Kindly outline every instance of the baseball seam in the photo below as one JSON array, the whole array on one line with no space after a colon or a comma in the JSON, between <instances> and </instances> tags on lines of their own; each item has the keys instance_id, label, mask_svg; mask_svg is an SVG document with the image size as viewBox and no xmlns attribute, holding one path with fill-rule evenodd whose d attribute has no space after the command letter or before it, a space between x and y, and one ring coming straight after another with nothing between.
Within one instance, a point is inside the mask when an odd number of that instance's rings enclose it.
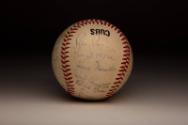
<instances>
[{"instance_id":1,"label":"baseball seam","mask_svg":"<svg viewBox=\"0 0 188 125\"><path fill-rule=\"evenodd\" d=\"M69 52L71 37L73 36L73 32L68 32L70 31L66 32L65 37L63 40L61 48L61 64L64 77L65 82L67 89L68 92L72 95L74 95L75 92L74 87L74 83L70 67Z\"/></svg>"},{"instance_id":2,"label":"baseball seam","mask_svg":"<svg viewBox=\"0 0 188 125\"><path fill-rule=\"evenodd\" d=\"M118 90L122 83L124 79L127 72L130 61L130 49L129 44L126 37L120 29L110 23L103 20L95 19L89 19L87 20L82 20L76 23L72 26L69 29L65 34L65 38L63 40L61 48L61 64L64 77L65 83L67 87L67 91L72 95L76 94L75 93L75 89L73 77L71 72L69 56L70 42L73 36L76 32L77 30L86 25L98 24L106 26L112 29L118 33L123 46L123 57L117 74L115 78L115 80L108 91L105 95L105 97L109 97L111 96Z\"/></svg>"}]
</instances>

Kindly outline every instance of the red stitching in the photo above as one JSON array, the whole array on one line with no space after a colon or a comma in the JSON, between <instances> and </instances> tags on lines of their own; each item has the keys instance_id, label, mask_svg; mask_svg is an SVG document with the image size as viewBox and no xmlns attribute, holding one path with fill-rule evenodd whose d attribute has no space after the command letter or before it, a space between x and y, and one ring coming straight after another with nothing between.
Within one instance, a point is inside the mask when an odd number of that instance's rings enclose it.
<instances>
[{"instance_id":1,"label":"red stitching","mask_svg":"<svg viewBox=\"0 0 188 125\"><path fill-rule=\"evenodd\" d=\"M125 76L125 73L123 72L116 74L119 76Z\"/></svg>"},{"instance_id":2,"label":"red stitching","mask_svg":"<svg viewBox=\"0 0 188 125\"><path fill-rule=\"evenodd\" d=\"M61 51L61 54L64 55L70 52L66 51Z\"/></svg>"},{"instance_id":3,"label":"red stitching","mask_svg":"<svg viewBox=\"0 0 188 125\"><path fill-rule=\"evenodd\" d=\"M110 88L114 88L115 91L118 86L119 88L119 85L115 85ZM112 89L112 91L113 91L113 90Z\"/></svg>"},{"instance_id":4,"label":"red stitching","mask_svg":"<svg viewBox=\"0 0 188 125\"><path fill-rule=\"evenodd\" d=\"M61 57L63 60L67 60L65 59L69 57L68 55L61 55Z\"/></svg>"},{"instance_id":5,"label":"red stitching","mask_svg":"<svg viewBox=\"0 0 188 125\"><path fill-rule=\"evenodd\" d=\"M112 30L115 26L113 25L111 25Z\"/></svg>"},{"instance_id":6,"label":"red stitching","mask_svg":"<svg viewBox=\"0 0 188 125\"><path fill-rule=\"evenodd\" d=\"M95 24L95 20L93 18L91 21L92 24Z\"/></svg>"},{"instance_id":7,"label":"red stitching","mask_svg":"<svg viewBox=\"0 0 188 125\"><path fill-rule=\"evenodd\" d=\"M129 49L130 48L127 44L126 46L122 47L125 48Z\"/></svg>"},{"instance_id":8,"label":"red stitching","mask_svg":"<svg viewBox=\"0 0 188 125\"><path fill-rule=\"evenodd\" d=\"M62 64L65 64L71 61L68 60L64 60L66 61L62 60L61 61Z\"/></svg>"},{"instance_id":9,"label":"red stitching","mask_svg":"<svg viewBox=\"0 0 188 125\"><path fill-rule=\"evenodd\" d=\"M129 43L127 41L123 41L123 44L127 45Z\"/></svg>"},{"instance_id":10,"label":"red stitching","mask_svg":"<svg viewBox=\"0 0 188 125\"><path fill-rule=\"evenodd\" d=\"M97 23L95 24L99 24L99 23L98 19L94 19L94 21Z\"/></svg>"},{"instance_id":11,"label":"red stitching","mask_svg":"<svg viewBox=\"0 0 188 125\"><path fill-rule=\"evenodd\" d=\"M71 43L66 42L61 44L63 44L63 46L66 46L70 44Z\"/></svg>"},{"instance_id":12,"label":"red stitching","mask_svg":"<svg viewBox=\"0 0 188 125\"><path fill-rule=\"evenodd\" d=\"M121 41L127 40L126 36L123 35Z\"/></svg>"},{"instance_id":13,"label":"red stitching","mask_svg":"<svg viewBox=\"0 0 188 125\"><path fill-rule=\"evenodd\" d=\"M126 61L131 59L129 58L131 57L124 57L122 58L123 62L125 59Z\"/></svg>"},{"instance_id":14,"label":"red stitching","mask_svg":"<svg viewBox=\"0 0 188 125\"><path fill-rule=\"evenodd\" d=\"M67 37L69 37L69 35L65 35L65 37L64 41L67 42L65 41L70 41L72 39Z\"/></svg>"},{"instance_id":15,"label":"red stitching","mask_svg":"<svg viewBox=\"0 0 188 125\"><path fill-rule=\"evenodd\" d=\"M69 81L66 83L70 86L67 87L71 87L70 88L74 86L73 81Z\"/></svg>"},{"instance_id":16,"label":"red stitching","mask_svg":"<svg viewBox=\"0 0 188 125\"><path fill-rule=\"evenodd\" d=\"M70 68L68 69L65 68L64 70L62 65L62 68L63 72L69 72L70 70Z\"/></svg>"},{"instance_id":17,"label":"red stitching","mask_svg":"<svg viewBox=\"0 0 188 125\"><path fill-rule=\"evenodd\" d=\"M119 72L127 72L127 70L126 69L123 69L119 70Z\"/></svg>"},{"instance_id":18,"label":"red stitching","mask_svg":"<svg viewBox=\"0 0 188 125\"><path fill-rule=\"evenodd\" d=\"M116 33L120 33L117 31L118 29L115 25L114 30L118 32Z\"/></svg>"},{"instance_id":19,"label":"red stitching","mask_svg":"<svg viewBox=\"0 0 188 125\"><path fill-rule=\"evenodd\" d=\"M122 55L125 57L129 57L130 55L130 53L127 53Z\"/></svg>"},{"instance_id":20,"label":"red stitching","mask_svg":"<svg viewBox=\"0 0 188 125\"><path fill-rule=\"evenodd\" d=\"M68 86L67 87L68 89L72 89L73 91L74 85L72 84L67 84Z\"/></svg>"},{"instance_id":21,"label":"red stitching","mask_svg":"<svg viewBox=\"0 0 188 125\"><path fill-rule=\"evenodd\" d=\"M118 81L114 82L114 85L119 84L121 84L121 81Z\"/></svg>"},{"instance_id":22,"label":"red stitching","mask_svg":"<svg viewBox=\"0 0 188 125\"><path fill-rule=\"evenodd\" d=\"M105 20L103 23L106 27L107 23Z\"/></svg>"},{"instance_id":23,"label":"red stitching","mask_svg":"<svg viewBox=\"0 0 188 125\"><path fill-rule=\"evenodd\" d=\"M125 64L123 65L129 64L129 61L123 61L125 62L121 62L121 64Z\"/></svg>"},{"instance_id":24,"label":"red stitching","mask_svg":"<svg viewBox=\"0 0 188 125\"><path fill-rule=\"evenodd\" d=\"M88 19L88 21L86 21L86 24L92 24L91 19Z\"/></svg>"},{"instance_id":25,"label":"red stitching","mask_svg":"<svg viewBox=\"0 0 188 125\"><path fill-rule=\"evenodd\" d=\"M68 84L67 89L71 90L70 89L73 91L74 91L74 85Z\"/></svg>"},{"instance_id":26,"label":"red stitching","mask_svg":"<svg viewBox=\"0 0 188 125\"><path fill-rule=\"evenodd\" d=\"M66 46L65 47L61 47L62 50L65 50L71 48Z\"/></svg>"},{"instance_id":27,"label":"red stitching","mask_svg":"<svg viewBox=\"0 0 188 125\"><path fill-rule=\"evenodd\" d=\"M123 77L117 77L114 79L119 80L123 80Z\"/></svg>"},{"instance_id":28,"label":"red stitching","mask_svg":"<svg viewBox=\"0 0 188 125\"><path fill-rule=\"evenodd\" d=\"M66 55L61 55L61 58L64 59L68 58L70 56Z\"/></svg>"},{"instance_id":29,"label":"red stitching","mask_svg":"<svg viewBox=\"0 0 188 125\"><path fill-rule=\"evenodd\" d=\"M113 93L115 89L116 90L117 89L112 86L111 88L113 88L109 90L109 93Z\"/></svg>"},{"instance_id":30,"label":"red stitching","mask_svg":"<svg viewBox=\"0 0 188 125\"><path fill-rule=\"evenodd\" d=\"M102 20L100 20L100 22L103 26L104 25L104 21Z\"/></svg>"},{"instance_id":31,"label":"red stitching","mask_svg":"<svg viewBox=\"0 0 188 125\"><path fill-rule=\"evenodd\" d=\"M72 81L66 81L66 84L71 85L69 84L74 82Z\"/></svg>"},{"instance_id":32,"label":"red stitching","mask_svg":"<svg viewBox=\"0 0 188 125\"><path fill-rule=\"evenodd\" d=\"M109 27L113 24L110 24L108 21L107 23L108 28Z\"/></svg>"},{"instance_id":33,"label":"red stitching","mask_svg":"<svg viewBox=\"0 0 188 125\"><path fill-rule=\"evenodd\" d=\"M71 27L69 31L66 32L65 37L62 44L60 45L62 45L61 48L61 56L60 54L61 59L62 69L64 77L65 82L67 87L67 91L72 95L76 94L75 93L74 88L73 82L74 83L71 71L70 64L69 64L70 62L69 57L68 53L69 55L70 43L71 45L70 41L73 36L74 32L75 34L77 29L78 30L79 29L75 27Z\"/></svg>"},{"instance_id":34,"label":"red stitching","mask_svg":"<svg viewBox=\"0 0 188 125\"><path fill-rule=\"evenodd\" d=\"M68 77L69 76L73 74L71 73L64 73L64 76Z\"/></svg>"},{"instance_id":35,"label":"red stitching","mask_svg":"<svg viewBox=\"0 0 188 125\"><path fill-rule=\"evenodd\" d=\"M125 50L123 50L123 52L128 53L131 51L128 49Z\"/></svg>"},{"instance_id":36,"label":"red stitching","mask_svg":"<svg viewBox=\"0 0 188 125\"><path fill-rule=\"evenodd\" d=\"M70 80L74 78L70 77L67 77L66 75L65 80Z\"/></svg>"},{"instance_id":37,"label":"red stitching","mask_svg":"<svg viewBox=\"0 0 188 125\"><path fill-rule=\"evenodd\" d=\"M70 29L72 33L74 30L78 30L78 28L72 27ZM75 33L75 32L74 31L74 33Z\"/></svg>"},{"instance_id":38,"label":"red stitching","mask_svg":"<svg viewBox=\"0 0 188 125\"><path fill-rule=\"evenodd\" d=\"M130 48L129 43L126 37L121 31L121 30L111 24L107 23L107 25L113 29L118 33L120 38L122 42L123 52L123 56L121 64L118 71L117 75L113 84L110 89L106 94L106 97L111 97L119 88L119 87L123 82L123 81L128 69L130 61Z\"/></svg>"},{"instance_id":39,"label":"red stitching","mask_svg":"<svg viewBox=\"0 0 188 125\"><path fill-rule=\"evenodd\" d=\"M119 70L119 72L127 72L127 70L125 66L124 68Z\"/></svg>"},{"instance_id":40,"label":"red stitching","mask_svg":"<svg viewBox=\"0 0 188 125\"><path fill-rule=\"evenodd\" d=\"M74 95L75 93L74 83L71 71L71 67L69 63L70 63L69 56L70 42L74 34L77 30L85 25L100 24L109 27L114 30L118 33L120 38L122 42L123 50L123 56L121 64L118 71L117 75L113 84L111 87L111 89L106 93L106 97L109 97L113 95L117 90L122 83L127 71L129 62L130 60L130 49L129 44L126 37L121 31L120 29L110 23L103 20L95 19L90 19L86 20L82 20L76 23L66 32L64 40L61 47L61 59L62 69L64 76L65 82L67 86L67 90L70 94Z\"/></svg>"},{"instance_id":41,"label":"red stitching","mask_svg":"<svg viewBox=\"0 0 188 125\"><path fill-rule=\"evenodd\" d=\"M120 33L119 37L125 36L124 35L120 30L119 34Z\"/></svg>"},{"instance_id":42,"label":"red stitching","mask_svg":"<svg viewBox=\"0 0 188 125\"><path fill-rule=\"evenodd\" d=\"M113 94L114 90L117 90L115 89L111 89L111 91L110 89L108 93L107 93L109 96Z\"/></svg>"},{"instance_id":43,"label":"red stitching","mask_svg":"<svg viewBox=\"0 0 188 125\"><path fill-rule=\"evenodd\" d=\"M62 66L64 69L70 67L70 65L62 65Z\"/></svg>"}]
</instances>

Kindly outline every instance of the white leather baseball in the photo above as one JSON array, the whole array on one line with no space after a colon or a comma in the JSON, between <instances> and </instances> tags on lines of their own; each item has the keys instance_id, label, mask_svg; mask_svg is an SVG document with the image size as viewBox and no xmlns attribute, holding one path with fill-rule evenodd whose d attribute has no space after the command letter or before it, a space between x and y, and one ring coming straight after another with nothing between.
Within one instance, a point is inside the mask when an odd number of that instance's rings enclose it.
<instances>
[{"instance_id":1,"label":"white leather baseball","mask_svg":"<svg viewBox=\"0 0 188 125\"><path fill-rule=\"evenodd\" d=\"M109 97L116 93L123 85L127 80L131 72L132 68L132 62L133 60L131 47L125 35L115 26L110 23L103 20L90 19L88 20L84 20L77 22L69 27L60 35L55 44L52 55L52 63L54 72L57 79L64 89L73 96L76 97L89 100L95 100L104 99Z\"/></svg>"}]
</instances>

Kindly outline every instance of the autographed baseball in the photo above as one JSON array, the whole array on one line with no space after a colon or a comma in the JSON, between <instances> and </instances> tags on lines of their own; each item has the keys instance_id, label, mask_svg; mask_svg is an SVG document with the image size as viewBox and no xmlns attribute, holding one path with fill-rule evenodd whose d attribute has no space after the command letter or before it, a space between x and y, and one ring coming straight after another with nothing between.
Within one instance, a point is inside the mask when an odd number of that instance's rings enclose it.
<instances>
[{"instance_id":1,"label":"autographed baseball","mask_svg":"<svg viewBox=\"0 0 188 125\"><path fill-rule=\"evenodd\" d=\"M61 86L71 95L75 97L84 99L89 100L98 100L107 98L113 95L124 85L128 78L131 72L132 68L132 64L133 60L131 47L125 35L115 26L107 21L95 19L89 19L87 20L83 20L75 23L69 27L60 35L55 44L52 55L52 63L54 72L57 79Z\"/></svg>"}]
</instances>

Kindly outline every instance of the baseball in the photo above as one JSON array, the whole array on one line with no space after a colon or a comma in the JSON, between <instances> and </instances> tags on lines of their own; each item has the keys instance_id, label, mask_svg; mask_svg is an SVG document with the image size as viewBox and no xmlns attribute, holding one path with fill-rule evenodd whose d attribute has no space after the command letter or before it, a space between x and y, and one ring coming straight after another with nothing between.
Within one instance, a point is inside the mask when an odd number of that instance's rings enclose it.
<instances>
[{"instance_id":1,"label":"baseball","mask_svg":"<svg viewBox=\"0 0 188 125\"><path fill-rule=\"evenodd\" d=\"M121 30L112 24L106 21L97 19L90 19L86 20L83 20L75 23L69 27L61 34L57 40L53 49L52 58L52 62L53 70L58 81L63 88L71 95L78 98L89 100L99 100L104 99L110 97L116 93L123 86L127 80L131 72L132 68L133 58L132 54L132 50L127 38L122 32Z\"/></svg>"}]
</instances>

